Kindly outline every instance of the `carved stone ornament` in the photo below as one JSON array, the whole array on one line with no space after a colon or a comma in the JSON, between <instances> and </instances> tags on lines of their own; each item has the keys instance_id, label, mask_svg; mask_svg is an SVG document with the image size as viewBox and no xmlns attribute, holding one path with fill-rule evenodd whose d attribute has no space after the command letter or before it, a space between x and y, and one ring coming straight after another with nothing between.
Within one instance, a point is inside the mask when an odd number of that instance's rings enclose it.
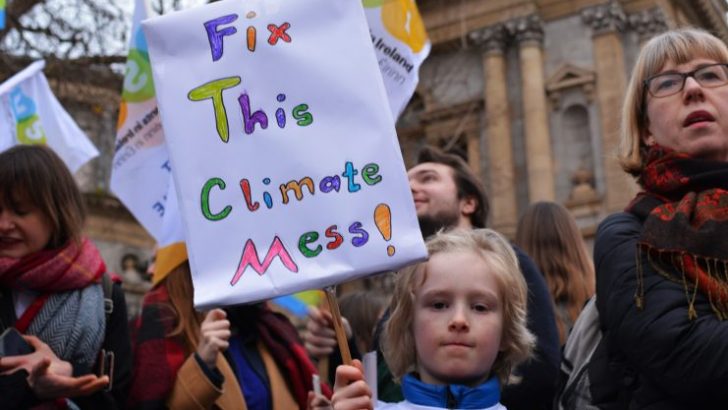
<instances>
[{"instance_id":1,"label":"carved stone ornament","mask_svg":"<svg viewBox=\"0 0 728 410\"><path fill-rule=\"evenodd\" d=\"M558 110L560 106L560 98L563 91L572 88L581 88L588 102L592 103L596 76L593 71L578 67L568 63L563 63L555 72L551 77L546 80L545 88L553 109Z\"/></svg>"},{"instance_id":2,"label":"carved stone ornament","mask_svg":"<svg viewBox=\"0 0 728 410\"><path fill-rule=\"evenodd\" d=\"M507 33L503 24L497 24L495 25L489 26L476 31L470 32L468 36L473 43L483 49L487 53L503 53L505 49L507 38Z\"/></svg>"},{"instance_id":3,"label":"carved stone ornament","mask_svg":"<svg viewBox=\"0 0 728 410\"><path fill-rule=\"evenodd\" d=\"M509 34L515 38L520 45L532 44L541 45L543 41L544 34L542 21L538 15L533 14L528 16L514 19L505 23L505 26Z\"/></svg>"},{"instance_id":4,"label":"carved stone ornament","mask_svg":"<svg viewBox=\"0 0 728 410\"><path fill-rule=\"evenodd\" d=\"M666 31L669 29L667 19L662 9L657 7L646 10L630 15L628 19L630 28L639 34L640 41L642 42L647 40L656 35Z\"/></svg>"},{"instance_id":5,"label":"carved stone ornament","mask_svg":"<svg viewBox=\"0 0 728 410\"><path fill-rule=\"evenodd\" d=\"M581 13L583 22L591 27L595 35L624 30L627 20L624 12L618 2L614 1L607 3L583 9Z\"/></svg>"},{"instance_id":6,"label":"carved stone ornament","mask_svg":"<svg viewBox=\"0 0 728 410\"><path fill-rule=\"evenodd\" d=\"M592 172L583 167L581 167L574 172L571 179L573 186L568 199L564 205L568 208L572 208L584 205L598 203L600 198L593 186L594 181L594 177Z\"/></svg>"}]
</instances>

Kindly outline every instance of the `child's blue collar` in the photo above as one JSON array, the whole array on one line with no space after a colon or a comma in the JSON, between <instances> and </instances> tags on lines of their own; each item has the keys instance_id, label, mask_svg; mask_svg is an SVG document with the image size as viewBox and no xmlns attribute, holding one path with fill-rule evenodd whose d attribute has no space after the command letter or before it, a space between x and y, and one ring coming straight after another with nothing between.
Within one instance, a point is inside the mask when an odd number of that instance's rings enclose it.
<instances>
[{"instance_id":1,"label":"child's blue collar","mask_svg":"<svg viewBox=\"0 0 728 410\"><path fill-rule=\"evenodd\" d=\"M478 409L487 408L496 405L500 400L500 384L497 377L492 377L481 385L472 388L462 385L435 385L424 383L412 374L407 374L402 379L402 391L406 400L414 404L433 407L465 409Z\"/></svg>"}]
</instances>

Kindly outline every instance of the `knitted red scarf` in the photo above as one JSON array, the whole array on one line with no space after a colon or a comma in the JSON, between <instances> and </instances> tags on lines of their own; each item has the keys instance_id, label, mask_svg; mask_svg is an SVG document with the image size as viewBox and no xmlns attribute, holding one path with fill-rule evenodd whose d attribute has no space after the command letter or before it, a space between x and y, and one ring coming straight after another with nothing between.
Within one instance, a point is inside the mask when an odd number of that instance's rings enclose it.
<instances>
[{"instance_id":1,"label":"knitted red scarf","mask_svg":"<svg viewBox=\"0 0 728 410\"><path fill-rule=\"evenodd\" d=\"M318 373L308 356L306 351L301 342L297 332L289 320L279 313L273 312L266 306L260 309L256 326L262 341L268 348L274 360L280 367L288 382L292 392L301 409L308 409L308 392L313 390L312 375ZM331 392L327 384L321 384L323 394L327 397L331 397Z\"/></svg>"},{"instance_id":2,"label":"knitted red scarf","mask_svg":"<svg viewBox=\"0 0 728 410\"><path fill-rule=\"evenodd\" d=\"M177 372L189 355L181 335L173 337L168 336L177 322L172 309L168 307L169 296L163 281L145 296L142 316L138 319L135 327L134 376L128 406L139 409L156 408L164 404L174 385ZM253 306L238 306L228 309L228 317L240 332L256 331L263 343L267 348L288 383L291 392L302 410L307 408L307 392L313 390L312 375L317 372L307 355L295 328L285 316L273 312L264 304ZM328 385L322 383L322 391L327 397L331 397L331 391Z\"/></svg>"},{"instance_id":3,"label":"knitted red scarf","mask_svg":"<svg viewBox=\"0 0 728 410\"><path fill-rule=\"evenodd\" d=\"M655 145L648 151L646 165L638 181L643 189L629 205L626 210L644 219L643 231L638 244L638 289L634 299L639 309L644 306L644 294L640 253L646 252L650 264L659 272L683 283L688 299L690 319L694 319L697 315L694 306L696 291L700 291L707 296L716 315L722 319L728 318L728 162L701 160Z\"/></svg>"},{"instance_id":4,"label":"knitted red scarf","mask_svg":"<svg viewBox=\"0 0 728 410\"><path fill-rule=\"evenodd\" d=\"M84 288L90 284L98 282L105 269L104 263L96 247L87 239L83 239L80 245L72 241L62 248L39 251L19 259L11 258L0 258L0 287L23 290L31 290L42 293L58 292Z\"/></svg>"}]
</instances>

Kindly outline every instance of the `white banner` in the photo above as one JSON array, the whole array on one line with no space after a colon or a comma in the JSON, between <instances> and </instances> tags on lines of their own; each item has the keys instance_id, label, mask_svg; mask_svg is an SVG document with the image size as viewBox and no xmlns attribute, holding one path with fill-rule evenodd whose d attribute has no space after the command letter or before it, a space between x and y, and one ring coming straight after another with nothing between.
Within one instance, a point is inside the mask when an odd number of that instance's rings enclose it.
<instances>
[{"instance_id":1,"label":"white banner","mask_svg":"<svg viewBox=\"0 0 728 410\"><path fill-rule=\"evenodd\" d=\"M418 10L415 0L363 0L372 42L384 83L393 117L397 119L413 95L419 80L419 67L429 54L431 45L426 33L425 28Z\"/></svg>"},{"instance_id":2,"label":"white banner","mask_svg":"<svg viewBox=\"0 0 728 410\"><path fill-rule=\"evenodd\" d=\"M43 71L45 62L38 60L0 85L0 152L16 144L47 144L61 157L70 170L74 173L85 163L98 155L98 151L56 98L52 92Z\"/></svg>"},{"instance_id":3,"label":"white banner","mask_svg":"<svg viewBox=\"0 0 728 410\"><path fill-rule=\"evenodd\" d=\"M254 301L328 285L405 265L426 257L402 158L362 6L357 2L334 0L309 0L305 2L228 0L144 21L160 112L168 144L185 229L195 290L195 305L200 308Z\"/></svg>"},{"instance_id":4,"label":"white banner","mask_svg":"<svg viewBox=\"0 0 728 410\"><path fill-rule=\"evenodd\" d=\"M140 23L147 17L144 0L136 0L129 51L128 55L118 122L114 156L112 164L111 189L161 246L185 240L172 177L168 151L158 111L157 102L145 38Z\"/></svg>"}]
</instances>

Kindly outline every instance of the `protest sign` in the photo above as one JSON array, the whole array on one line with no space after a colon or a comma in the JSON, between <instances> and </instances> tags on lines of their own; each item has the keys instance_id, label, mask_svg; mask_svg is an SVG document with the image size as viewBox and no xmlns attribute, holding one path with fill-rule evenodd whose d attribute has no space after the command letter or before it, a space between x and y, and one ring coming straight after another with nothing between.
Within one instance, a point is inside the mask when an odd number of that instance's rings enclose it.
<instances>
[{"instance_id":1,"label":"protest sign","mask_svg":"<svg viewBox=\"0 0 728 410\"><path fill-rule=\"evenodd\" d=\"M144 0L136 0L132 24L132 30L119 114L110 185L111 189L136 218L155 239L161 247L184 240L181 218L178 207L167 147L161 122L158 113L157 103L145 37L141 29L141 21L148 16Z\"/></svg>"},{"instance_id":2,"label":"protest sign","mask_svg":"<svg viewBox=\"0 0 728 410\"><path fill-rule=\"evenodd\" d=\"M431 46L416 4L415 0L363 0L371 37L384 83L393 117L397 119L413 95L419 80L419 67L429 54Z\"/></svg>"},{"instance_id":3,"label":"protest sign","mask_svg":"<svg viewBox=\"0 0 728 410\"><path fill-rule=\"evenodd\" d=\"M142 24L149 47L155 86L183 218L195 289L195 305L200 308L254 301L324 286L405 265L424 258L426 254L382 81L361 3L330 0L310 0L305 2L228 0L147 20Z\"/></svg>"},{"instance_id":4,"label":"protest sign","mask_svg":"<svg viewBox=\"0 0 728 410\"><path fill-rule=\"evenodd\" d=\"M45 61L35 62L0 85L0 152L16 144L46 144L55 151L68 167L74 173L84 164L98 155L98 151L85 134L65 110L52 92L43 72Z\"/></svg>"}]
</instances>

